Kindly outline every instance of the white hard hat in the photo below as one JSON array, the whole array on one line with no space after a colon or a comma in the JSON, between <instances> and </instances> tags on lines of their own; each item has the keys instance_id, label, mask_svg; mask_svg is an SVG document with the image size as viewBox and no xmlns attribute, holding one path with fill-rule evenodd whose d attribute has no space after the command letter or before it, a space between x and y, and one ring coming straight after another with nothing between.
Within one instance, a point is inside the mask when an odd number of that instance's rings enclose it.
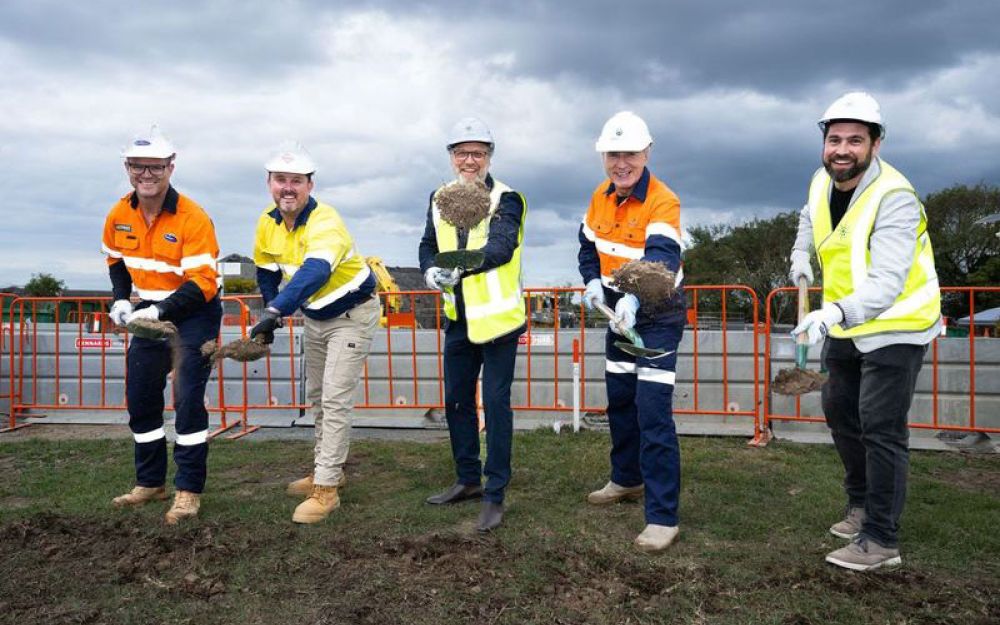
<instances>
[{"instance_id":1,"label":"white hard hat","mask_svg":"<svg viewBox=\"0 0 1000 625\"><path fill-rule=\"evenodd\" d=\"M479 142L488 144L491 150L494 148L494 138L488 126L480 119L473 117L467 117L458 121L452 128L448 136L447 148L449 149L458 144L468 142Z\"/></svg>"},{"instance_id":2,"label":"white hard hat","mask_svg":"<svg viewBox=\"0 0 1000 625\"><path fill-rule=\"evenodd\" d=\"M300 143L293 141L288 141L281 144L274 155L266 162L265 169L270 173L278 172L307 175L316 172L316 165L307 151Z\"/></svg>"},{"instance_id":3,"label":"white hard hat","mask_svg":"<svg viewBox=\"0 0 1000 625\"><path fill-rule=\"evenodd\" d=\"M131 140L122 152L124 158L171 158L176 152L173 145L160 131L157 125L153 124L148 133L140 133Z\"/></svg>"},{"instance_id":4,"label":"white hard hat","mask_svg":"<svg viewBox=\"0 0 1000 625\"><path fill-rule=\"evenodd\" d=\"M646 123L637 115L629 111L621 111L612 116L605 124L595 146L597 152L603 153L612 152L639 152L652 145L653 141Z\"/></svg>"},{"instance_id":5,"label":"white hard hat","mask_svg":"<svg viewBox=\"0 0 1000 625\"><path fill-rule=\"evenodd\" d=\"M885 135L879 103L867 92L857 91L847 93L835 100L827 109L817 124L824 133L828 124L835 120L854 120L867 124L874 124L879 127L881 135Z\"/></svg>"}]
</instances>

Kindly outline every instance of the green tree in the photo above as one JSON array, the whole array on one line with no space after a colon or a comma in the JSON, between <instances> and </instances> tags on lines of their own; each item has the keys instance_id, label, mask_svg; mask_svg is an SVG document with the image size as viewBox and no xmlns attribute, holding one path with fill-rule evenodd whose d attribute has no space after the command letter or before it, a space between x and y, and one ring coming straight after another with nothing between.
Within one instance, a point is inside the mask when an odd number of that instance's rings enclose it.
<instances>
[{"instance_id":1,"label":"green tree","mask_svg":"<svg viewBox=\"0 0 1000 625\"><path fill-rule=\"evenodd\" d=\"M26 293L30 296L37 297L56 297L62 294L65 289L65 283L51 275L46 273L33 274L31 279L26 284L24 288Z\"/></svg>"},{"instance_id":2,"label":"green tree","mask_svg":"<svg viewBox=\"0 0 1000 625\"><path fill-rule=\"evenodd\" d=\"M789 286L787 277L789 268L788 255L794 242L798 221L798 212L787 212L768 219L756 219L734 226L721 224L695 227L687 231L692 242L685 254L685 274L688 284L741 284L750 287L757 296L761 321L767 296L775 288ZM744 292L735 291L727 303L727 312L740 314L747 320L752 319L752 298ZM776 297L772 303L772 314L776 320L791 322L795 313L794 297ZM698 297L699 310L721 310L721 305L718 295L706 294Z\"/></svg>"},{"instance_id":3,"label":"green tree","mask_svg":"<svg viewBox=\"0 0 1000 625\"><path fill-rule=\"evenodd\" d=\"M1000 286L1000 240L995 236L996 228L977 224L978 219L1000 211L1000 187L980 184L975 186L957 185L929 195L924 200L928 221L928 231L934 248L936 268L941 286ZM942 296L943 314L952 317L968 316L968 295L944 292ZM1000 305L1000 295L983 293L975 298L976 309L981 310Z\"/></svg>"},{"instance_id":4,"label":"green tree","mask_svg":"<svg viewBox=\"0 0 1000 625\"><path fill-rule=\"evenodd\" d=\"M255 280L251 278L241 278L231 277L224 280L224 292L230 294L250 294L257 293L258 286Z\"/></svg>"}]
</instances>

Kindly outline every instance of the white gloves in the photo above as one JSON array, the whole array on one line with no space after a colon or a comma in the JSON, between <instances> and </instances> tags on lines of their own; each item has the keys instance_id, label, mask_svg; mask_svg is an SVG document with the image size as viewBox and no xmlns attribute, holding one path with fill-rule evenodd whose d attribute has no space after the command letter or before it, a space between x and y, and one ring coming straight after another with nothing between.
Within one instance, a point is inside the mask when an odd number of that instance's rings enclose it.
<instances>
[{"instance_id":1,"label":"white gloves","mask_svg":"<svg viewBox=\"0 0 1000 625\"><path fill-rule=\"evenodd\" d=\"M109 312L109 317L114 324L120 326L126 325L125 319L133 312L133 307L130 301L126 299L122 299L114 301Z\"/></svg>"},{"instance_id":2,"label":"white gloves","mask_svg":"<svg viewBox=\"0 0 1000 625\"><path fill-rule=\"evenodd\" d=\"M820 309L808 313L801 323L792 330L793 337L798 335L804 332L807 333L808 345L814 345L821 341L828 333L830 327L843 321L843 314L840 308L836 305L832 303L827 303Z\"/></svg>"},{"instance_id":3,"label":"white gloves","mask_svg":"<svg viewBox=\"0 0 1000 625\"><path fill-rule=\"evenodd\" d=\"M461 276L457 269L444 269L437 267L430 267L425 273L425 282L430 289L442 290L445 287L452 287L458 284Z\"/></svg>"},{"instance_id":4,"label":"white gloves","mask_svg":"<svg viewBox=\"0 0 1000 625\"><path fill-rule=\"evenodd\" d=\"M814 279L810 262L810 254L801 250L795 250L790 254L791 266L789 273L789 279L793 286L798 286L798 281L800 276L805 276L808 285L811 286Z\"/></svg>"},{"instance_id":5,"label":"white gloves","mask_svg":"<svg viewBox=\"0 0 1000 625\"><path fill-rule=\"evenodd\" d=\"M131 313L125 318L126 324L136 320L147 319L155 321L159 320L159 316L160 312L158 307L155 305L151 305L147 307Z\"/></svg>"},{"instance_id":6,"label":"white gloves","mask_svg":"<svg viewBox=\"0 0 1000 625\"><path fill-rule=\"evenodd\" d=\"M594 278L587 283L583 297L583 302L587 308L593 310L595 307L595 301L602 304L606 303L603 286L601 280L598 278Z\"/></svg>"},{"instance_id":7,"label":"white gloves","mask_svg":"<svg viewBox=\"0 0 1000 625\"><path fill-rule=\"evenodd\" d=\"M611 329L617 333L622 334L628 330L634 328L636 321L636 316L639 306L639 301L635 295L627 294L617 301L615 308L615 320L610 322Z\"/></svg>"}]
</instances>

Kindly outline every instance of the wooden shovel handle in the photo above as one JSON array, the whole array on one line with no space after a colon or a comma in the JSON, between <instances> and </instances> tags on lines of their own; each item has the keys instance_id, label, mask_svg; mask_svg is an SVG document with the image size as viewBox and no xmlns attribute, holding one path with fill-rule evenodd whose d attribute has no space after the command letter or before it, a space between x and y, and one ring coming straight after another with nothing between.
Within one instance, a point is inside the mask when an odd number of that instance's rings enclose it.
<instances>
[{"instance_id":1,"label":"wooden shovel handle","mask_svg":"<svg viewBox=\"0 0 1000 625\"><path fill-rule=\"evenodd\" d=\"M809 311L808 288L807 280L804 276L800 276L798 280L798 324L801 324ZM803 332L796 336L796 345L803 345L808 343L807 333Z\"/></svg>"}]
</instances>

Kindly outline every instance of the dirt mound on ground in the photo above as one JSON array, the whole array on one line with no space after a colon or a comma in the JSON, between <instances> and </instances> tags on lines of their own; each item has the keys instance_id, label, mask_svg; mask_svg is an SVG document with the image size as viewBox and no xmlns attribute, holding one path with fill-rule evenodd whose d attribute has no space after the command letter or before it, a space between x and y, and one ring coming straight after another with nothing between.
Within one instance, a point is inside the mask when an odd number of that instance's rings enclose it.
<instances>
[{"instance_id":1,"label":"dirt mound on ground","mask_svg":"<svg viewBox=\"0 0 1000 625\"><path fill-rule=\"evenodd\" d=\"M437 192L435 198L438 207L442 218L448 223L458 228L469 230L485 219L489 212L490 204L489 191L484 182L477 180L473 182L459 182L447 186Z\"/></svg>"},{"instance_id":2,"label":"dirt mound on ground","mask_svg":"<svg viewBox=\"0 0 1000 625\"><path fill-rule=\"evenodd\" d=\"M664 309L668 301L676 293L675 274L661 263L634 259L612 273L613 280L612 285L622 292L633 294L639 299L641 307L653 312Z\"/></svg>"}]
</instances>

